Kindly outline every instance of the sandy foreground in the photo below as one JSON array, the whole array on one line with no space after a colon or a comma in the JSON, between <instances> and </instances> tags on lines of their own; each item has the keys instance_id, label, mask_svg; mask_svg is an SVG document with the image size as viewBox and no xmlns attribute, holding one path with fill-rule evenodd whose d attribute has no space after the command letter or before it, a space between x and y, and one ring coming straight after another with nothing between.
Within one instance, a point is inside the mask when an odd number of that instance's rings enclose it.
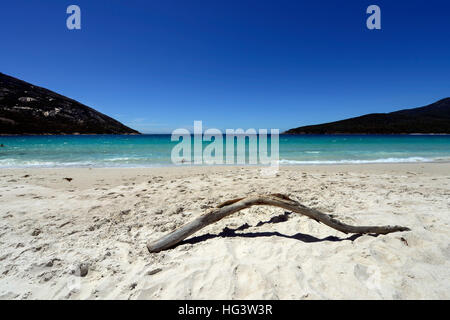
<instances>
[{"instance_id":1,"label":"sandy foreground","mask_svg":"<svg viewBox=\"0 0 450 320\"><path fill-rule=\"evenodd\" d=\"M434 163L430 164L400 164L282 167L275 177L265 177L257 167L211 167L132 169L0 169L0 298L5 299L423 299L450 299L450 164ZM213 224L193 235L188 242L166 251L150 254L146 247L147 240L155 240L224 201L253 193L284 193L308 206L333 214L345 223L360 225L402 225L410 227L412 231L379 236L346 235L308 218L273 207L252 207Z\"/></svg>"}]
</instances>

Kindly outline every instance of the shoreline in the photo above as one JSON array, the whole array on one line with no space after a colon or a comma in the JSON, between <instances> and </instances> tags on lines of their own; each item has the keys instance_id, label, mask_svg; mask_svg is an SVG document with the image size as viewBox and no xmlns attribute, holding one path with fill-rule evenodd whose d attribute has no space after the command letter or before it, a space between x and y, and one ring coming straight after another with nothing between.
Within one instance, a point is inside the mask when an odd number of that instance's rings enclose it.
<instances>
[{"instance_id":1,"label":"shoreline","mask_svg":"<svg viewBox=\"0 0 450 320\"><path fill-rule=\"evenodd\" d=\"M254 171L259 173L271 166L253 165L200 165L196 166L176 165L169 166L153 167L52 167L48 168L42 167L16 168L2 168L4 173L21 174L30 172L41 173L60 173L69 172L74 173L74 175L86 173L92 174L94 172L109 174L119 173L123 173L127 175L134 175L146 173L150 175L162 174L187 176L193 174L205 174L211 172L217 172L221 173L225 172ZM363 172L367 171L372 173L393 172L397 173L402 172L416 171L439 174L443 174L450 171L450 161L444 162L426 162L404 163L384 163L336 164L304 165L298 165L296 164L279 166L278 172L286 171L287 172L323 172L327 173L344 171L349 172ZM267 176L266 179L270 179L271 176Z\"/></svg>"},{"instance_id":2,"label":"shoreline","mask_svg":"<svg viewBox=\"0 0 450 320\"><path fill-rule=\"evenodd\" d=\"M170 168L194 168L209 167L214 168L218 167L233 168L238 167L247 168L271 168L271 165L251 164L240 165L234 164L215 164L211 165L207 164L202 164L198 165L186 163L182 164L177 164L170 163L166 164L133 165L121 165L113 166L101 165L97 166L91 164L82 166L77 164L49 166L40 165L30 166L8 166L0 167L3 170L50 169L147 169ZM407 158L403 159L407 161L383 161L390 159L362 160L329 160L313 160L309 161L295 160L288 160L282 159L283 163L279 163L279 168L288 167L304 167L316 166L320 167L327 166L349 166L372 165L377 165L428 164L450 163L450 158L439 157L434 160L416 161L412 161ZM401 157L397 160L403 160Z\"/></svg>"}]
</instances>

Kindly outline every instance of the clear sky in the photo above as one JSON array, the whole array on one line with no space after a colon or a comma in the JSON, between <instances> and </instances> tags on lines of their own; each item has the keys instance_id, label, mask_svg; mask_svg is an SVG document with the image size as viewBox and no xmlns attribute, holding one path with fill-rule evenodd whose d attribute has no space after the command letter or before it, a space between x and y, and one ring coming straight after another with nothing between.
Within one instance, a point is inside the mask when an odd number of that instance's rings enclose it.
<instances>
[{"instance_id":1,"label":"clear sky","mask_svg":"<svg viewBox=\"0 0 450 320\"><path fill-rule=\"evenodd\" d=\"M301 1L164 0L87 0L16 0L0 2L0 71L68 96L111 116L142 132L169 132L175 128L192 126L194 120L202 120L205 127L226 128L278 128L282 130L303 125L332 121L373 112L385 112L428 104L450 95L450 1L446 0ZM367 30L366 25L366 7L376 3L381 9L381 30ZM71 3L81 7L81 30L68 30L66 26L66 9Z\"/></svg>"}]
</instances>

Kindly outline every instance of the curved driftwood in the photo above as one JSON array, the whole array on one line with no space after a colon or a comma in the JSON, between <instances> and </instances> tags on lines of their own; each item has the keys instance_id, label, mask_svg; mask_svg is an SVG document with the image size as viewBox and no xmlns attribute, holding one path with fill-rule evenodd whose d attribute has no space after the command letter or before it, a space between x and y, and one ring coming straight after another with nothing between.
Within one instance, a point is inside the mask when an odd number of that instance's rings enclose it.
<instances>
[{"instance_id":1,"label":"curved driftwood","mask_svg":"<svg viewBox=\"0 0 450 320\"><path fill-rule=\"evenodd\" d=\"M305 215L306 216L344 233L365 234L386 234L399 231L409 231L409 228L400 226L353 226L345 224L335 219L330 215L321 212L315 209L309 208L290 198L281 194L272 194L270 195L261 195L231 200L225 202L212 209L205 214L154 242L148 242L147 247L150 252L158 252L172 247L192 234L208 225L236 212L255 205L266 205L280 207L287 210Z\"/></svg>"}]
</instances>

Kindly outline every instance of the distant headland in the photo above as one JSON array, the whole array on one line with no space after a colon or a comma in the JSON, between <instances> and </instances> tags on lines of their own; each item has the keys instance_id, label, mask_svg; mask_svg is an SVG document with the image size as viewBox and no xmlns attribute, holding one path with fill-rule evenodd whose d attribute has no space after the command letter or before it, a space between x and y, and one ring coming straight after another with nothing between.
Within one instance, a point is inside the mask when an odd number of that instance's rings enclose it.
<instances>
[{"instance_id":1,"label":"distant headland","mask_svg":"<svg viewBox=\"0 0 450 320\"><path fill-rule=\"evenodd\" d=\"M429 105L411 109L406 109L389 113L375 113L328 123L299 127L285 131L284 134L450 134L450 98L445 98Z\"/></svg>"},{"instance_id":2,"label":"distant headland","mask_svg":"<svg viewBox=\"0 0 450 320\"><path fill-rule=\"evenodd\" d=\"M139 134L139 132L126 126L112 118L74 100L45 89L7 75L0 73L0 135L37 134Z\"/></svg>"}]
</instances>

